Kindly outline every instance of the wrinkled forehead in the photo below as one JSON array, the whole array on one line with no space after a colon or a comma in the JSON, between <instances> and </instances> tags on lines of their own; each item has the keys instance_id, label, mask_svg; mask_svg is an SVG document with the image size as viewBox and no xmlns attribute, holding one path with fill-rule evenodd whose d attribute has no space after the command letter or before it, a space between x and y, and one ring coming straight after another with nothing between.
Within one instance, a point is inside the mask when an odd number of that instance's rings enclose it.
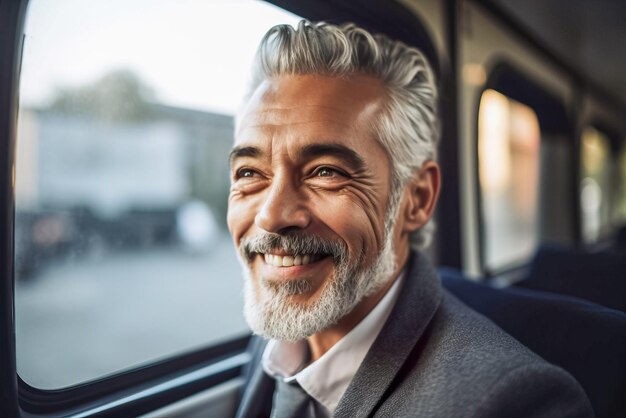
<instances>
[{"instance_id":1,"label":"wrinkled forehead","mask_svg":"<svg viewBox=\"0 0 626 418\"><path fill-rule=\"evenodd\" d=\"M387 97L386 92L381 82L373 77L357 75L347 78L332 77L317 75L287 75L266 80L259 85L250 98L240 114L236 135L236 142L245 136L242 131L274 126L291 127L306 125L313 127L318 125L332 129L333 125L358 128L370 128Z\"/></svg>"}]
</instances>

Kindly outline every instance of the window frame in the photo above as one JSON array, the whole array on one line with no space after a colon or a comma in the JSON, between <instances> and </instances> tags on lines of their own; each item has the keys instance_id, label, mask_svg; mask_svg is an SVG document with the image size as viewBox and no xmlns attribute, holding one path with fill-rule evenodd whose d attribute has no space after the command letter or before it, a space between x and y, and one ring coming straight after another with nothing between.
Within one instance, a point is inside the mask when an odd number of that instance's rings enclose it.
<instances>
[{"instance_id":1,"label":"window frame","mask_svg":"<svg viewBox=\"0 0 626 418\"><path fill-rule=\"evenodd\" d=\"M541 161L541 144L547 139L546 134L557 134L565 136L569 140L574 137L572 124L566 106L553 94L536 79L523 71L505 58L496 56L488 72L487 79L478 92L475 102L474 130L473 134L476 142L474 148L474 174L475 183L480 267L484 277L488 281L504 276L514 278L523 276L527 271L529 262L534 254L528 258L513 262L494 268L488 267L486 257L486 223L483 204L483 194L480 183L480 165L478 141L479 137L479 126L480 102L486 90L493 90L528 107L535 112L538 120L540 132L539 157ZM541 192L541 185L542 174L540 170L538 177L538 196L537 221L540 227L542 217ZM539 245L541 245L541 230L539 236ZM580 217L575 215L575 220Z\"/></svg>"},{"instance_id":2,"label":"window frame","mask_svg":"<svg viewBox=\"0 0 626 418\"><path fill-rule=\"evenodd\" d=\"M250 361L246 349L251 335L244 335L213 346L164 359L63 389L55 390L46 390L33 387L18 377L19 398L20 408L30 413L41 414L72 411L87 411L100 407L104 398L108 413L121 413L125 415L136 415L145 413L168 404L173 399L181 399L200 391L225 382L241 375L243 367ZM166 385L165 382L176 380L175 384Z\"/></svg>"},{"instance_id":3,"label":"window frame","mask_svg":"<svg viewBox=\"0 0 626 418\"><path fill-rule=\"evenodd\" d=\"M27 5L27 1L0 1L0 62L4 63L0 67L0 170L0 261L0 299L0 307L2 314L0 321L0 397L0 415L9 417L17 416L19 412L18 397L18 387L15 352L14 310L13 253L13 236L14 198L13 185L15 150L15 137L17 126L18 92L21 57L23 42L23 30Z\"/></svg>"}]
</instances>

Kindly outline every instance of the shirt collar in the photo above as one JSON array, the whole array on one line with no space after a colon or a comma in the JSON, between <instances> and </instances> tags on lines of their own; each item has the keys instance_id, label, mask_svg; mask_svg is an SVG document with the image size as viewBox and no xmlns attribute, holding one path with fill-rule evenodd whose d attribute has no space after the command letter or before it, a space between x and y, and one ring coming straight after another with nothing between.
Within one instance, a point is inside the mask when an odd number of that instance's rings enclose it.
<instances>
[{"instance_id":1,"label":"shirt collar","mask_svg":"<svg viewBox=\"0 0 626 418\"><path fill-rule=\"evenodd\" d=\"M335 409L361 364L371 346L383 327L399 295L404 274L402 272L384 296L366 317L316 361L304 367L309 356L307 341L289 342L271 340L264 351L262 363L263 368L268 375L288 381L296 380L306 392L325 407L332 413Z\"/></svg>"}]
</instances>

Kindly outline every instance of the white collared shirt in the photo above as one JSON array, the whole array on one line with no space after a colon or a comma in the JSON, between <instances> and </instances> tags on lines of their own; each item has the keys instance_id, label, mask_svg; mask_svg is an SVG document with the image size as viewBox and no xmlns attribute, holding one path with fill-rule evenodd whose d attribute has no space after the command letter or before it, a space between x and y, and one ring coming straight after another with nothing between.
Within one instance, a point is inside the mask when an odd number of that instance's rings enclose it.
<instances>
[{"instance_id":1,"label":"white collared shirt","mask_svg":"<svg viewBox=\"0 0 626 418\"><path fill-rule=\"evenodd\" d=\"M288 382L295 380L316 402L316 417L329 417L334 411L361 364L366 355L385 323L399 295L404 274L402 273L379 302L364 319L334 345L316 361L303 368L308 358L308 348L306 339L295 343L273 340L269 342L263 354L262 365L265 372L275 378L281 378Z\"/></svg>"}]
</instances>

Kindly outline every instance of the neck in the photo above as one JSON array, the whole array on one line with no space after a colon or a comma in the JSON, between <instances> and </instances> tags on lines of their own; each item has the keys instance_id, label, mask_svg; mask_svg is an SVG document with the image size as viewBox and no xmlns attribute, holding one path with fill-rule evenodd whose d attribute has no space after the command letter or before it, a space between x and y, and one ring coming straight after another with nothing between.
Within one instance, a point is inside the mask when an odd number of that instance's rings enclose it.
<instances>
[{"instance_id":1,"label":"neck","mask_svg":"<svg viewBox=\"0 0 626 418\"><path fill-rule=\"evenodd\" d=\"M408 258L408 249L399 255L396 269L387 282L379 289L359 302L353 310L341 319L334 325L309 337L308 342L311 354L310 362L314 362L323 355L342 338L346 335L364 319L380 301L385 295L398 278Z\"/></svg>"}]
</instances>

